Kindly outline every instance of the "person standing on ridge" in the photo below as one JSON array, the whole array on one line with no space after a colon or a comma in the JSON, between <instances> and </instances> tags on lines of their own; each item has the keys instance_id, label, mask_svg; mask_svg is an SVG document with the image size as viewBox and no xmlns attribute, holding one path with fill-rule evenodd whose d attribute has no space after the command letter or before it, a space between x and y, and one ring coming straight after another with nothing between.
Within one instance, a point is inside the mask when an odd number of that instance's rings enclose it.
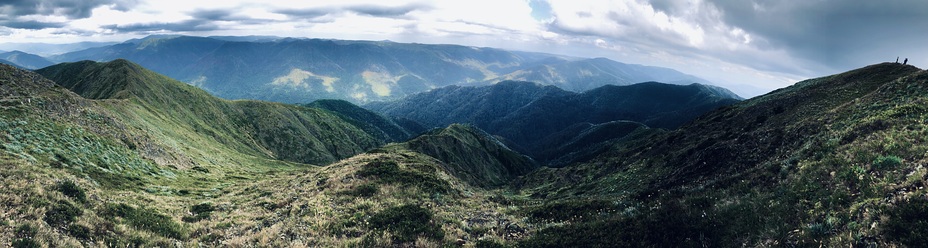
<instances>
[{"instance_id":1,"label":"person standing on ridge","mask_svg":"<svg viewBox=\"0 0 928 248\"><path fill-rule=\"evenodd\" d=\"M899 57L897 56L895 63L899 64L898 63Z\"/></svg>"},{"instance_id":2,"label":"person standing on ridge","mask_svg":"<svg viewBox=\"0 0 928 248\"><path fill-rule=\"evenodd\" d=\"M903 63L903 65L906 65L908 60L906 57Z\"/></svg>"}]
</instances>

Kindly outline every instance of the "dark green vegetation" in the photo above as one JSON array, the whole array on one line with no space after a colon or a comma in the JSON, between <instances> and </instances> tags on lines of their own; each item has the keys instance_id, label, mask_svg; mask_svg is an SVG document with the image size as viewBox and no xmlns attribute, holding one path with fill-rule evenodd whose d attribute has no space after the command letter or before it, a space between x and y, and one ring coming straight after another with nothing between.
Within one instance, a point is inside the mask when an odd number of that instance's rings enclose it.
<instances>
[{"instance_id":1,"label":"dark green vegetation","mask_svg":"<svg viewBox=\"0 0 928 248\"><path fill-rule=\"evenodd\" d=\"M925 237L917 233L921 225L915 218L923 214L925 170L922 165L928 146L923 146L928 109L923 107L928 98L928 73L913 67L886 63L831 76L804 81L790 87L709 113L674 131L653 134L644 139L628 142L586 163L561 169L539 170L520 184L525 192L549 199L538 208L561 206L562 201L589 201L595 207L599 199L613 201L615 211L599 211L596 218L544 229L525 242L532 245L555 246L571 240L588 240L592 236L603 237L590 242L601 244L712 246L739 246L746 244L765 246L829 246L907 244L921 243ZM588 205L574 204L571 208L580 216L591 214Z\"/></svg>"},{"instance_id":2,"label":"dark green vegetation","mask_svg":"<svg viewBox=\"0 0 928 248\"><path fill-rule=\"evenodd\" d=\"M399 142L404 141L414 136L418 130L409 130L398 124L392 120L343 100L318 100L306 105L306 106L330 111L337 116L347 122L360 128L377 139L392 142Z\"/></svg>"},{"instance_id":3,"label":"dark green vegetation","mask_svg":"<svg viewBox=\"0 0 928 248\"><path fill-rule=\"evenodd\" d=\"M410 242L415 241L417 237L423 237L435 240L440 240L444 238L445 234L433 219L433 215L430 210L418 206L410 205L402 205L404 206L393 207L383 210L373 215L369 221L371 226L377 230L389 230L394 236L394 240L400 242Z\"/></svg>"},{"instance_id":4,"label":"dark green vegetation","mask_svg":"<svg viewBox=\"0 0 928 248\"><path fill-rule=\"evenodd\" d=\"M53 56L52 60L59 62L74 62L82 60L109 61L122 58L130 60L154 71L197 86L226 99L254 99L293 103L306 103L318 99L342 99L359 103L377 100L394 99L448 85L489 84L504 80L529 80L577 91L587 90L607 84L624 85L649 81L680 83L706 83L706 81L670 69L620 63L606 59L565 59L552 55L450 45L407 44L388 42L305 39L251 39L227 37L152 36L142 39L129 40L123 43Z\"/></svg>"},{"instance_id":5,"label":"dark green vegetation","mask_svg":"<svg viewBox=\"0 0 928 248\"><path fill-rule=\"evenodd\" d=\"M430 127L442 127L455 123L470 123L492 134L500 136L517 150L530 155L541 162L553 166L562 166L575 161L582 161L612 144L614 140L623 138L639 129L656 128L675 128L706 112L738 102L734 95L726 90L704 85L694 84L684 86L658 83L644 83L625 86L604 86L581 93L573 93L550 86L543 86L528 82L503 81L492 86L478 87L467 87L451 86L415 95L399 101L372 103L364 106L385 115L409 119Z\"/></svg>"}]
</instances>

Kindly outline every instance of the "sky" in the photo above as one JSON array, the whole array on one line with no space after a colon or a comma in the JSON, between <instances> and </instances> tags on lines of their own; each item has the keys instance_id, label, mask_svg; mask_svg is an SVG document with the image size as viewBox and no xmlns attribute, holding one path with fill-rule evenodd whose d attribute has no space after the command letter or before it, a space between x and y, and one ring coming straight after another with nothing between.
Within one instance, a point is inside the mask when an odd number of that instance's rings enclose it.
<instances>
[{"instance_id":1,"label":"sky","mask_svg":"<svg viewBox=\"0 0 928 248\"><path fill-rule=\"evenodd\" d=\"M156 34L176 34L202 36L221 35L243 36L250 35L366 40L465 45L551 53L580 57L606 57L620 62L668 67L706 79L748 97L786 86L801 80L838 73L872 64L908 58L910 63L918 66L928 60L928 0L638 0L480 0L455 1L375 0L300 1L252 0L0 0L0 43L25 42L68 43L86 41L121 41Z\"/></svg>"}]
</instances>

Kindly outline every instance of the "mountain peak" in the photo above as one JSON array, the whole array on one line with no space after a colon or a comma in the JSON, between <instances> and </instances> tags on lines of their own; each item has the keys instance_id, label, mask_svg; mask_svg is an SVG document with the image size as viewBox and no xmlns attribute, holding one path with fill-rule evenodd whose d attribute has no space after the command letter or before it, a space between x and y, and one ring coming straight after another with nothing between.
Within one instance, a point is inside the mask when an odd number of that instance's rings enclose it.
<instances>
[{"instance_id":1,"label":"mountain peak","mask_svg":"<svg viewBox=\"0 0 928 248\"><path fill-rule=\"evenodd\" d=\"M37 70L37 72L56 82L60 85L86 98L93 99L124 99L129 97L129 95L138 92L132 92L134 84L146 81L139 79L145 75L146 70L140 66L125 59L118 59L108 62L81 61L72 63L64 63Z\"/></svg>"},{"instance_id":2,"label":"mountain peak","mask_svg":"<svg viewBox=\"0 0 928 248\"><path fill-rule=\"evenodd\" d=\"M409 149L435 158L446 163L446 169L452 174L473 185L482 187L503 185L510 182L516 178L526 174L538 166L531 158L511 150L496 138L475 126L463 124L452 124L445 128L432 130L403 144Z\"/></svg>"}]
</instances>

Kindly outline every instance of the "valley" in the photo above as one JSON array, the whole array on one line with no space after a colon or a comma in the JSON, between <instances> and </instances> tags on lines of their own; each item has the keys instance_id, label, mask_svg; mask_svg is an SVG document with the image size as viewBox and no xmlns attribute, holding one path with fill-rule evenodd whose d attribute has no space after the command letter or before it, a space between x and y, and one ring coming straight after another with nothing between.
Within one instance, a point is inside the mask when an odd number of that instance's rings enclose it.
<instances>
[{"instance_id":1,"label":"valley","mask_svg":"<svg viewBox=\"0 0 928 248\"><path fill-rule=\"evenodd\" d=\"M299 105L251 100L225 100L197 87L160 74L130 60L118 59L107 62L82 61L56 64L33 71L0 64L0 152L0 242L17 247L143 246L249 246L274 247L358 246L367 247L467 247L816 246L916 246L923 240L921 220L928 212L924 188L926 155L924 120L928 119L928 73L911 65L883 63L803 82L746 101L725 89L707 85L646 82L622 86L604 85L578 93L552 86L522 81L503 81L481 86L446 86L391 101L371 102L362 106L343 100L319 100Z\"/></svg>"}]
</instances>

